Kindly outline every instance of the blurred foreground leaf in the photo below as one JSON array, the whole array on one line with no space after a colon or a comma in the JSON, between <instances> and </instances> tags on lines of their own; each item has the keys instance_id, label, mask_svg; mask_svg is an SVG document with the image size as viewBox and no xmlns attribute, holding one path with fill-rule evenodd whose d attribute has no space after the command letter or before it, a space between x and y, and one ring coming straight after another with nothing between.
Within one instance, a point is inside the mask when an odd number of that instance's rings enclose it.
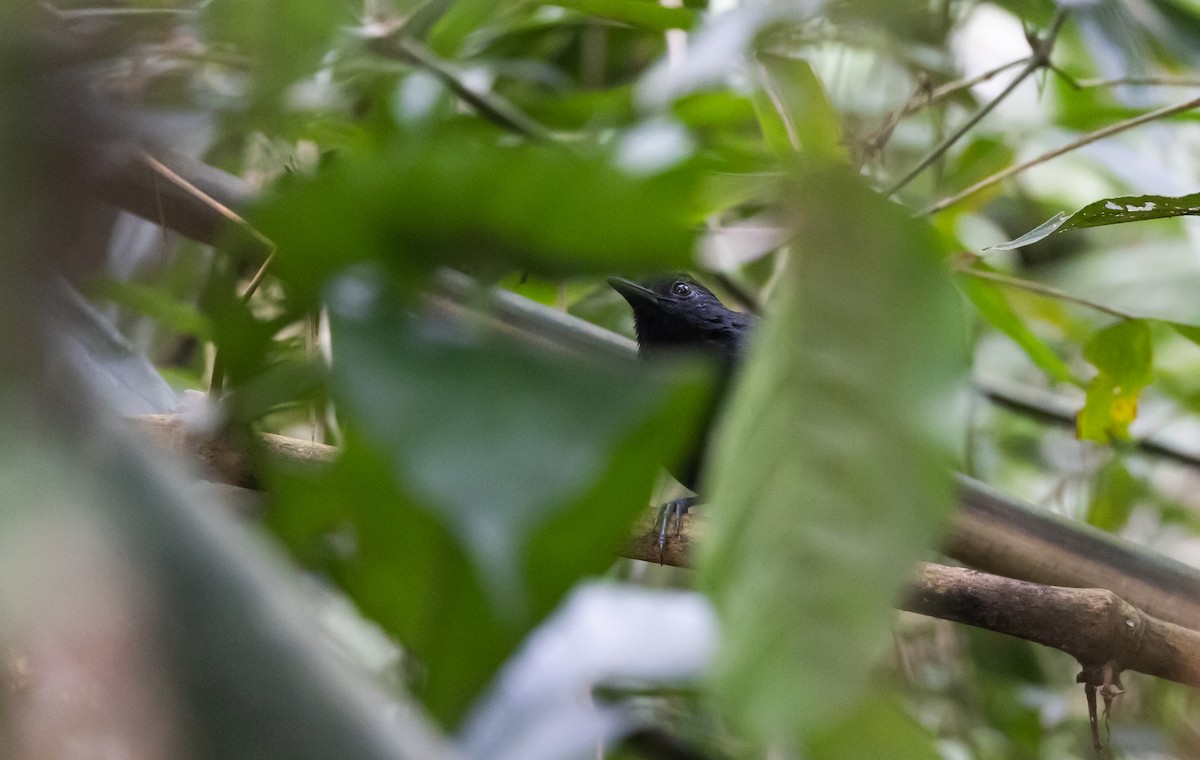
<instances>
[{"instance_id":1,"label":"blurred foreground leaf","mask_svg":"<svg viewBox=\"0 0 1200 760\"><path fill-rule=\"evenodd\" d=\"M379 314L351 315L334 307L335 391L350 432L343 455L330 473L310 482L284 481L274 526L302 557L325 567L366 611L416 656L429 676L421 692L438 718L453 724L521 638L581 576L603 572L627 537L630 520L645 507L662 462L671 460L694 432L696 414L707 395L697 375L657 375L645 367L592 364L535 351L492 336L433 335L403 317Z\"/></svg>"},{"instance_id":2,"label":"blurred foreground leaf","mask_svg":"<svg viewBox=\"0 0 1200 760\"><path fill-rule=\"evenodd\" d=\"M760 52L756 55L757 68L762 84L755 101L762 129L768 143L778 152L786 155L799 151L810 157L821 160L846 160L847 154L843 143L840 117L830 102L824 87L808 61L803 59Z\"/></svg>"},{"instance_id":3,"label":"blurred foreground leaf","mask_svg":"<svg viewBox=\"0 0 1200 760\"><path fill-rule=\"evenodd\" d=\"M313 2L276 4L262 0L225 1L211 3L202 16L212 43L244 57L252 72L251 114L270 120L283 112L282 94L289 85L314 71L326 52L325 47L336 31L339 23L350 23L354 16L354 8L343 0L317 0Z\"/></svg>"},{"instance_id":4,"label":"blurred foreground leaf","mask_svg":"<svg viewBox=\"0 0 1200 760\"><path fill-rule=\"evenodd\" d=\"M671 29L691 29L696 23L700 15L690 8L678 7L667 7L643 0L554 0L545 4L572 9L589 15L620 22L650 30L662 32Z\"/></svg>"},{"instance_id":5,"label":"blurred foreground leaf","mask_svg":"<svg viewBox=\"0 0 1200 760\"><path fill-rule=\"evenodd\" d=\"M685 268L690 260L697 206L697 173L685 167L649 176L637 176L617 167L607 156L583 157L561 146L537 144L500 146L492 133L449 130L430 136L409 135L391 146L336 156L312 179L295 178L260 208L254 218L263 232L279 245L278 271L313 300L325 280L352 262L373 258L386 262L411 285L439 264L499 274L513 268L548 273L629 271Z\"/></svg>"},{"instance_id":6,"label":"blurred foreground leaf","mask_svg":"<svg viewBox=\"0 0 1200 760\"><path fill-rule=\"evenodd\" d=\"M815 732L808 745L806 756L818 760L871 760L882 757L901 757L907 760L936 760L940 757L929 734L906 713L902 704L882 687L876 687L870 691L860 703L840 720L825 726Z\"/></svg>"},{"instance_id":7,"label":"blurred foreground leaf","mask_svg":"<svg viewBox=\"0 0 1200 760\"><path fill-rule=\"evenodd\" d=\"M951 505L950 458L932 428L946 420L965 361L961 307L937 258L938 249L931 231L898 207L866 189L849 170L825 170L805 177L794 198L800 233L774 307L756 340L713 450L711 531L700 560L703 581L712 594L724 624L725 647L717 667L714 692L759 741L798 744L814 729L842 717L861 695L888 635L891 606L915 559L934 542Z\"/></svg>"}]
</instances>

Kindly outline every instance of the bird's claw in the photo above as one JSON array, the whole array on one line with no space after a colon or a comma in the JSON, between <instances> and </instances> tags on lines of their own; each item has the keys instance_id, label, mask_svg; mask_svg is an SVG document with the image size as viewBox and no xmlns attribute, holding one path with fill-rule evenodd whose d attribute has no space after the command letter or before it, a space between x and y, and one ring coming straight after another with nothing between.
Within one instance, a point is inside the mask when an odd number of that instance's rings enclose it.
<instances>
[{"instance_id":1,"label":"bird's claw","mask_svg":"<svg viewBox=\"0 0 1200 760\"><path fill-rule=\"evenodd\" d=\"M681 530L682 518L696 502L696 497L681 497L667 502L661 506L655 523L659 528L658 540L660 559L660 564L663 564L669 526L674 516L675 536L679 537Z\"/></svg>"}]
</instances>

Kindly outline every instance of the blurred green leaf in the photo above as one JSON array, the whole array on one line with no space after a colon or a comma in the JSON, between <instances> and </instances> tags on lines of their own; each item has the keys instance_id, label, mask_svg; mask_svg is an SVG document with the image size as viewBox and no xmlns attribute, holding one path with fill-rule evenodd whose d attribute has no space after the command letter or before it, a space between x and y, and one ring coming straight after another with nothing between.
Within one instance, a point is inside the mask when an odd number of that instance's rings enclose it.
<instances>
[{"instance_id":1,"label":"blurred green leaf","mask_svg":"<svg viewBox=\"0 0 1200 760\"><path fill-rule=\"evenodd\" d=\"M672 112L682 122L692 127L703 128L737 127L746 124L753 124L756 118L756 114L753 100L740 93L725 91L703 91L682 97L673 103Z\"/></svg>"},{"instance_id":2,"label":"blurred green leaf","mask_svg":"<svg viewBox=\"0 0 1200 760\"><path fill-rule=\"evenodd\" d=\"M631 519L646 506L662 464L674 460L693 433L706 394L697 374L654 371L649 367L593 364L536 351L495 337L433 335L401 316L340 314L335 298L332 321L335 348L334 386L350 435L339 469L326 478L318 499L307 497L308 485L283 499L274 520L277 530L309 561L322 560L360 604L417 656L429 675L423 693L432 711L448 724L454 722L514 645L579 577L604 571L626 539ZM354 548L341 557L326 547L341 534L351 536Z\"/></svg>"},{"instance_id":3,"label":"blurred green leaf","mask_svg":"<svg viewBox=\"0 0 1200 760\"><path fill-rule=\"evenodd\" d=\"M427 40L431 49L442 56L454 57L459 53L468 37L482 27L486 28L486 22L497 14L498 10L515 3L492 0L453 0L449 2L434 0L429 6L442 8L437 21L433 25Z\"/></svg>"},{"instance_id":4,"label":"blurred green leaf","mask_svg":"<svg viewBox=\"0 0 1200 760\"><path fill-rule=\"evenodd\" d=\"M806 757L816 760L877 760L883 757L905 758L905 760L937 760L942 757L935 748L932 737L906 713L899 699L881 687L875 687L856 707L839 720L816 731L808 743Z\"/></svg>"},{"instance_id":5,"label":"blurred green leaf","mask_svg":"<svg viewBox=\"0 0 1200 760\"><path fill-rule=\"evenodd\" d=\"M1141 391L1153 381L1153 349L1151 326L1146 320L1125 320L1096 332L1084 346L1083 357L1099 371L1088 385L1084 407L1077 416L1077 432L1080 439L1108 443L1115 439L1129 438L1129 425L1136 418L1138 401Z\"/></svg>"},{"instance_id":6,"label":"blurred green leaf","mask_svg":"<svg viewBox=\"0 0 1200 760\"><path fill-rule=\"evenodd\" d=\"M1200 345L1200 327L1176 322L1167 322L1167 324L1181 336L1195 344Z\"/></svg>"},{"instance_id":7,"label":"blurred green leaf","mask_svg":"<svg viewBox=\"0 0 1200 760\"><path fill-rule=\"evenodd\" d=\"M1065 383L1073 382L1073 376L1069 366L1041 339L1033 333L1009 302L1003 291L993 283L963 274L957 277L955 281L986 321L1013 340L1026 354L1034 364L1056 382ZM978 262L972 266L992 271L984 263Z\"/></svg>"},{"instance_id":8,"label":"blurred green leaf","mask_svg":"<svg viewBox=\"0 0 1200 760\"><path fill-rule=\"evenodd\" d=\"M710 538L698 560L702 581L710 591L724 624L725 647L714 677L714 694L759 741L797 743L813 730L844 717L866 689L877 657L888 641L891 606L915 559L933 543L951 506L950 455L932 430L944 417L965 367L963 311L938 257L941 252L933 232L899 207L865 188L850 169L829 169L806 176L791 201L801 216L800 233L770 314L757 337L712 450Z\"/></svg>"},{"instance_id":9,"label":"blurred green leaf","mask_svg":"<svg viewBox=\"0 0 1200 760\"><path fill-rule=\"evenodd\" d=\"M691 29L700 17L697 12L687 8L666 7L650 0L546 0L539 4L557 6L578 11L585 14L632 25L652 31L663 32L672 29Z\"/></svg>"},{"instance_id":10,"label":"blurred green leaf","mask_svg":"<svg viewBox=\"0 0 1200 760\"><path fill-rule=\"evenodd\" d=\"M582 156L562 146L541 144L499 145L493 133L442 130L431 136L404 135L382 150L365 150L336 157L312 179L294 178L255 211L255 222L279 247L277 270L305 302L315 301L322 283L351 263L374 258L387 263L415 288L434 267L446 265L498 274L515 268L550 274L687 268L695 234L690 221L698 212L698 167L688 165L651 176L635 176L617 167L607 155Z\"/></svg>"},{"instance_id":11,"label":"blurred green leaf","mask_svg":"<svg viewBox=\"0 0 1200 760\"><path fill-rule=\"evenodd\" d=\"M1114 459L1101 468L1094 478L1091 498L1087 513L1087 523L1111 532L1119 530L1126 524L1134 506L1143 493L1143 487L1129 472L1121 460Z\"/></svg>"},{"instance_id":12,"label":"blurred green leaf","mask_svg":"<svg viewBox=\"0 0 1200 760\"><path fill-rule=\"evenodd\" d=\"M1012 250L1040 241L1051 235L1070 230L1190 215L1200 215L1200 192L1187 195L1175 197L1152 195L1115 197L1094 202L1069 216L1061 212L1033 230L1011 241L992 246L988 250Z\"/></svg>"},{"instance_id":13,"label":"blurred green leaf","mask_svg":"<svg viewBox=\"0 0 1200 760\"><path fill-rule=\"evenodd\" d=\"M223 43L253 62L253 113L261 118L270 118L282 105L280 97L287 86L305 76L312 74L326 53L326 45L340 24L352 22L356 9L344 0L315 0L311 2L277 3L260 0L216 0L207 5L202 15L212 43Z\"/></svg>"},{"instance_id":14,"label":"blurred green leaf","mask_svg":"<svg viewBox=\"0 0 1200 760\"><path fill-rule=\"evenodd\" d=\"M123 282L110 279L104 281L99 288L99 294L113 302L142 314L153 317L178 333L192 335L202 340L211 340L212 328L209 319L194 306L177 300L161 288L133 282Z\"/></svg>"},{"instance_id":15,"label":"blurred green leaf","mask_svg":"<svg viewBox=\"0 0 1200 760\"><path fill-rule=\"evenodd\" d=\"M540 90L534 91L523 97L518 94L513 97L513 103L544 125L551 129L574 130L593 128L600 124L626 124L635 120L636 116L633 107L631 86L624 85L600 90L571 90L551 96Z\"/></svg>"},{"instance_id":16,"label":"blurred green leaf","mask_svg":"<svg viewBox=\"0 0 1200 760\"><path fill-rule=\"evenodd\" d=\"M779 153L786 155L798 152L817 160L847 160L847 152L843 142L840 116L830 102L824 87L807 60L760 52L756 57L763 84L755 97L755 103L764 134L769 144Z\"/></svg>"}]
</instances>

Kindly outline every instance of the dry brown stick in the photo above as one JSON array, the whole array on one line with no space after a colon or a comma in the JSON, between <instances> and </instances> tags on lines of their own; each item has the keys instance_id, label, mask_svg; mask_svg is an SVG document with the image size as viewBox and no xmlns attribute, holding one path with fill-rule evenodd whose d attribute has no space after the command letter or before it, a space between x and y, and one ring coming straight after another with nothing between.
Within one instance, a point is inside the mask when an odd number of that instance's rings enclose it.
<instances>
[{"instance_id":1,"label":"dry brown stick","mask_svg":"<svg viewBox=\"0 0 1200 760\"><path fill-rule=\"evenodd\" d=\"M178 416L161 414L136 417L133 422L143 435L160 451L166 451L199 465L207 476L220 482L243 487L253 487L257 481L254 470L242 451L229 441L205 435L192 429L184 419ZM276 460L301 465L322 465L332 462L338 449L324 444L273 434L262 434L259 441L265 455Z\"/></svg>"}]
</instances>

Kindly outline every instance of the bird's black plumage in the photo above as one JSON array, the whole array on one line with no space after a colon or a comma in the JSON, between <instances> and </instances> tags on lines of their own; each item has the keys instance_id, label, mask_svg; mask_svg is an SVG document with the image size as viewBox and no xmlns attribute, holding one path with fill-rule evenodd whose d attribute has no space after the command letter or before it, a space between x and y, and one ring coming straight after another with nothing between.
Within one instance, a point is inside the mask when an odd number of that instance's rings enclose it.
<instances>
[{"instance_id":1,"label":"bird's black plumage","mask_svg":"<svg viewBox=\"0 0 1200 760\"><path fill-rule=\"evenodd\" d=\"M732 369L740 358L748 337L758 319L754 316L729 309L707 288L684 276L652 280L641 284L620 278L611 278L607 281L632 307L639 349L643 357L675 350L688 350L704 353L717 361L723 369Z\"/></svg>"},{"instance_id":2,"label":"bird's black plumage","mask_svg":"<svg viewBox=\"0 0 1200 760\"><path fill-rule=\"evenodd\" d=\"M645 358L687 351L707 356L717 364L719 387L690 453L679 466L670 468L677 481L695 491L707 445L708 431L715 416L725 385L737 367L758 318L727 307L710 291L685 275L638 283L620 278L609 278L608 282L632 307L640 355ZM660 550L665 541L666 523L673 512L678 527L680 517L694 503L694 498L674 500L664 508L665 517L660 535Z\"/></svg>"}]
</instances>

